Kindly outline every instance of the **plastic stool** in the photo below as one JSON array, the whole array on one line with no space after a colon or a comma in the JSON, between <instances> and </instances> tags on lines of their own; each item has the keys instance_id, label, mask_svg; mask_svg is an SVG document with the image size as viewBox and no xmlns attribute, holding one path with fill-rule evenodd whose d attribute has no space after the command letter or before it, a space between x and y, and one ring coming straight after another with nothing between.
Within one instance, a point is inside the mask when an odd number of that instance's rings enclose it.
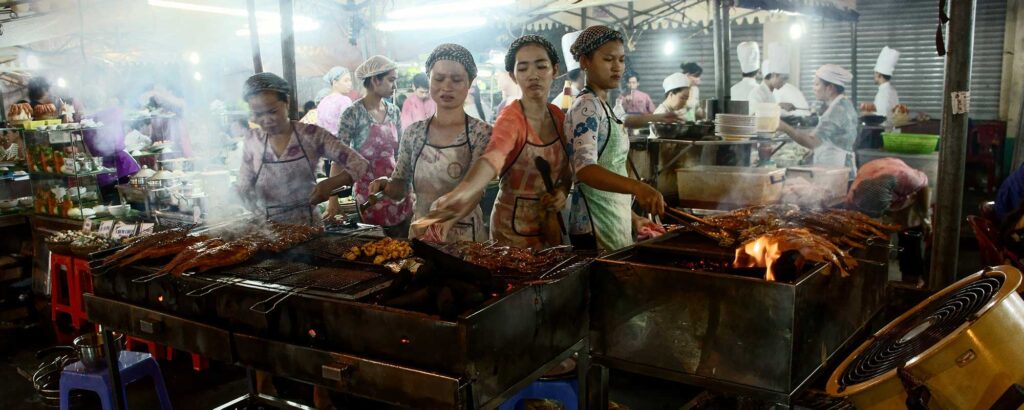
<instances>
[{"instance_id":1,"label":"plastic stool","mask_svg":"<svg viewBox=\"0 0 1024 410\"><path fill-rule=\"evenodd\" d=\"M132 351L134 347L138 344L146 346L147 352L152 355L156 359L170 359L173 349L170 347L161 346L155 342L140 338L127 335L125 343L125 350Z\"/></svg>"},{"instance_id":2,"label":"plastic stool","mask_svg":"<svg viewBox=\"0 0 1024 410\"><path fill-rule=\"evenodd\" d=\"M80 280L76 274L72 257L51 252L50 256L51 306L51 318L55 322L59 313L67 314L71 319L72 327L77 330L81 330L82 323L88 319L82 307L82 295L80 287Z\"/></svg>"},{"instance_id":3,"label":"plastic stool","mask_svg":"<svg viewBox=\"0 0 1024 410\"><path fill-rule=\"evenodd\" d=\"M195 353L185 352L191 354L191 360L193 369L198 372L207 369L209 366L209 359ZM173 360L174 349L169 346L168 345L166 358L169 362Z\"/></svg>"},{"instance_id":4,"label":"plastic stool","mask_svg":"<svg viewBox=\"0 0 1024 410\"><path fill-rule=\"evenodd\" d=\"M97 392L104 410L111 410L115 408L113 392L108 369L90 370L85 369L81 362L76 362L65 367L61 374L60 383L60 410L69 410L69 399L71 390L84 390ZM162 410L172 410L170 399L158 363L151 355L144 353L121 351L118 360L122 385L118 387L124 391L127 384L137 381L147 376L152 378L160 404Z\"/></svg>"},{"instance_id":5,"label":"plastic stool","mask_svg":"<svg viewBox=\"0 0 1024 410\"><path fill-rule=\"evenodd\" d=\"M551 400L560 402L565 410L578 410L578 383L576 379L561 379L557 380L537 380L504 402L499 406L499 410L522 410L525 405L525 400Z\"/></svg>"}]
</instances>

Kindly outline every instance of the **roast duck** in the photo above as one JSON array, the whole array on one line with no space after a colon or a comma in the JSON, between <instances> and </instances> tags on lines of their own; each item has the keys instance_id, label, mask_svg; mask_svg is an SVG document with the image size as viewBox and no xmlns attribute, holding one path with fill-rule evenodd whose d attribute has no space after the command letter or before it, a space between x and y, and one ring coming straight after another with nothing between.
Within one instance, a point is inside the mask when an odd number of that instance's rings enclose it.
<instances>
[{"instance_id":1,"label":"roast duck","mask_svg":"<svg viewBox=\"0 0 1024 410\"><path fill-rule=\"evenodd\" d=\"M17 103L11 105L7 115L8 120L13 121L27 121L32 120L33 116L33 110L32 106L28 103Z\"/></svg>"},{"instance_id":2,"label":"roast duck","mask_svg":"<svg viewBox=\"0 0 1024 410\"><path fill-rule=\"evenodd\" d=\"M49 103L45 104L38 104L33 107L33 118L38 119L52 119L57 118L58 114L55 104Z\"/></svg>"}]
</instances>

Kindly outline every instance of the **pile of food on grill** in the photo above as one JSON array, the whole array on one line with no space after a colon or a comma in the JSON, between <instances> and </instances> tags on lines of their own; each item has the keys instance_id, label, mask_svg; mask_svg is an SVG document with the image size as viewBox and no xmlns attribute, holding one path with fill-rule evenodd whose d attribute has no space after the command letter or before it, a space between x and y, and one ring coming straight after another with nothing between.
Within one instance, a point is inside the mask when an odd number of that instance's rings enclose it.
<instances>
[{"instance_id":1,"label":"pile of food on grill","mask_svg":"<svg viewBox=\"0 0 1024 410\"><path fill-rule=\"evenodd\" d=\"M57 253L70 253L78 255L82 255L119 245L118 240L105 237L93 232L87 232L75 230L59 231L46 239L46 243L49 249Z\"/></svg>"},{"instance_id":2,"label":"pile of food on grill","mask_svg":"<svg viewBox=\"0 0 1024 410\"><path fill-rule=\"evenodd\" d=\"M174 256L168 263L164 264L160 272L178 275L191 270L202 272L212 269L229 266L245 262L260 252L271 253L279 253L321 234L321 228L270 222L263 224L245 224L241 228L221 229L200 233L193 233L191 227L176 228L137 238L126 247L103 259L103 266L125 266L144 260L152 260Z\"/></svg>"},{"instance_id":3,"label":"pile of food on grill","mask_svg":"<svg viewBox=\"0 0 1024 410\"><path fill-rule=\"evenodd\" d=\"M380 265L392 260L411 257L413 252L409 243L405 241L388 238L384 238L379 240L366 243L360 246L354 244L342 255L346 260L355 261L361 258L372 258L372 264Z\"/></svg>"},{"instance_id":4,"label":"pile of food on grill","mask_svg":"<svg viewBox=\"0 0 1024 410\"><path fill-rule=\"evenodd\" d=\"M462 241L446 245L443 250L472 264L486 268L495 274L507 276L534 276L550 269L572 257L572 253L565 247L558 247L535 251L531 249L506 246L498 246L491 242L482 243L466 241Z\"/></svg>"},{"instance_id":5,"label":"pile of food on grill","mask_svg":"<svg viewBox=\"0 0 1024 410\"><path fill-rule=\"evenodd\" d=\"M899 226L881 223L859 212L839 209L815 210L806 210L793 205L766 205L739 209L728 213L701 218L676 210L670 210L671 214L691 222L685 227L717 242L720 247L735 248L734 268L763 267L768 269L767 279L774 280L775 262L786 257L800 269L807 262L830 263L845 277L858 263L846 250L852 248L863 249L873 241L888 242L890 234L899 230Z\"/></svg>"}]
</instances>

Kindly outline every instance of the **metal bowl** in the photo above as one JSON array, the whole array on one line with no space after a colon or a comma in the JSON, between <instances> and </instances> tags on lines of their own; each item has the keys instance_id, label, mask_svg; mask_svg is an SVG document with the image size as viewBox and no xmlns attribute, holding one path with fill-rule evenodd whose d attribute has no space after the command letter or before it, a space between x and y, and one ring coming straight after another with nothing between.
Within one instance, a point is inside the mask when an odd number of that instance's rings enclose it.
<instances>
[{"instance_id":1,"label":"metal bowl","mask_svg":"<svg viewBox=\"0 0 1024 410\"><path fill-rule=\"evenodd\" d=\"M693 123L675 123L653 122L649 124L651 135L653 138L667 139L700 140L709 130L713 125Z\"/></svg>"},{"instance_id":2,"label":"metal bowl","mask_svg":"<svg viewBox=\"0 0 1024 410\"><path fill-rule=\"evenodd\" d=\"M865 126L878 126L882 124L886 119L886 117L879 115L865 115L860 117L860 119Z\"/></svg>"},{"instance_id":3,"label":"metal bowl","mask_svg":"<svg viewBox=\"0 0 1024 410\"><path fill-rule=\"evenodd\" d=\"M100 369L106 367L106 353L101 336L92 332L75 338L73 342L73 346L80 360L85 368L92 370ZM115 352L120 352L120 346L123 339L123 334L115 334Z\"/></svg>"}]
</instances>

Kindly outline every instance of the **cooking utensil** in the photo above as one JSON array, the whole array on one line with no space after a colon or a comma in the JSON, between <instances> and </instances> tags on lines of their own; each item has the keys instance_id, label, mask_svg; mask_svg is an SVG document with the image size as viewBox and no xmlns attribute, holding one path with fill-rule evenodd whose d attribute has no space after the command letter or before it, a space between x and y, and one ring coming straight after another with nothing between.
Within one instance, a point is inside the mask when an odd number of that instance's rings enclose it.
<instances>
[{"instance_id":1,"label":"cooking utensil","mask_svg":"<svg viewBox=\"0 0 1024 410\"><path fill-rule=\"evenodd\" d=\"M72 344L79 359L85 368L91 370L96 370L106 367L106 350L103 345L103 341L99 334L93 333L89 333L75 338ZM124 337L122 333L115 338L115 352L120 352L120 344Z\"/></svg>"},{"instance_id":2,"label":"cooking utensil","mask_svg":"<svg viewBox=\"0 0 1024 410\"><path fill-rule=\"evenodd\" d=\"M536 156L534 162L540 173L546 189L549 194L554 193L555 187L551 175L551 166L543 157ZM556 211L556 215L560 230L563 235L567 233L567 231L560 211Z\"/></svg>"},{"instance_id":3,"label":"cooking utensil","mask_svg":"<svg viewBox=\"0 0 1024 410\"><path fill-rule=\"evenodd\" d=\"M366 209L375 205L378 201L382 199L385 191L381 191L374 194L369 195L366 201L360 204L360 209Z\"/></svg>"}]
</instances>

